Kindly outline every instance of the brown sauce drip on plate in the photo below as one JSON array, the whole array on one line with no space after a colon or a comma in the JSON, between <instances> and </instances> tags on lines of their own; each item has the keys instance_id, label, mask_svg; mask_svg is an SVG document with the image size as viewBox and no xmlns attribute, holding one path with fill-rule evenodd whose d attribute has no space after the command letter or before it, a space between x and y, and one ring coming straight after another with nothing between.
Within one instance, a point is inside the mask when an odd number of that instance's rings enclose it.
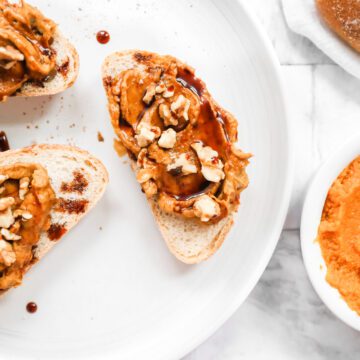
<instances>
[{"instance_id":1,"label":"brown sauce drip on plate","mask_svg":"<svg viewBox=\"0 0 360 360\"><path fill-rule=\"evenodd\" d=\"M96 34L96 38L99 43L102 44L107 44L110 40L110 35L107 31L103 30L101 30Z\"/></svg>"},{"instance_id":2,"label":"brown sauce drip on plate","mask_svg":"<svg viewBox=\"0 0 360 360\"><path fill-rule=\"evenodd\" d=\"M27 312L31 313L35 313L37 311L38 307L36 303L34 302L29 302L26 306L26 308Z\"/></svg>"},{"instance_id":3,"label":"brown sauce drip on plate","mask_svg":"<svg viewBox=\"0 0 360 360\"><path fill-rule=\"evenodd\" d=\"M10 148L6 133L4 131L0 131L0 152L3 152L9 150Z\"/></svg>"}]
</instances>

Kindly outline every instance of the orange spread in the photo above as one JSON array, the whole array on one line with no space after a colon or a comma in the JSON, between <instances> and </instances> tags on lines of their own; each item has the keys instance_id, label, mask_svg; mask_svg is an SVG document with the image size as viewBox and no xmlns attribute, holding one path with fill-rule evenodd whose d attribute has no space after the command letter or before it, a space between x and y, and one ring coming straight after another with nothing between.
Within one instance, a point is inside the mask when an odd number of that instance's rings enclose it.
<instances>
[{"instance_id":1,"label":"orange spread","mask_svg":"<svg viewBox=\"0 0 360 360\"><path fill-rule=\"evenodd\" d=\"M326 279L330 285L338 289L343 298L351 309L355 311L360 315L360 155L346 168L343 171L335 181L329 191L323 211L318 234L318 240L320 244L323 257L327 266L327 272Z\"/></svg>"}]
</instances>

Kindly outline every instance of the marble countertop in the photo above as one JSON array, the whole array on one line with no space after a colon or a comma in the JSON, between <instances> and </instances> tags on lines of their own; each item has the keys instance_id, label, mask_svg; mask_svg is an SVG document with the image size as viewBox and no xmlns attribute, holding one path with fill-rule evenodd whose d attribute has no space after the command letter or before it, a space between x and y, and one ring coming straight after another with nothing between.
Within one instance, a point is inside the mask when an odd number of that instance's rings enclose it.
<instances>
[{"instance_id":1,"label":"marble countertop","mask_svg":"<svg viewBox=\"0 0 360 360\"><path fill-rule=\"evenodd\" d=\"M309 182L321 163L355 133L360 131L360 81L347 73L316 48L310 41L291 32L286 24L280 0L243 0L249 8L253 10L265 28L279 57L285 81L291 121L295 134L295 179L292 200L283 232L273 257L261 279L247 300L230 319L209 339L183 360L220 359L224 360L243 359L260 360L264 359L291 360L303 359L312 360L360 360L360 334L344 324L330 313L312 288L303 265L300 248L299 227L303 199Z\"/></svg>"}]
</instances>

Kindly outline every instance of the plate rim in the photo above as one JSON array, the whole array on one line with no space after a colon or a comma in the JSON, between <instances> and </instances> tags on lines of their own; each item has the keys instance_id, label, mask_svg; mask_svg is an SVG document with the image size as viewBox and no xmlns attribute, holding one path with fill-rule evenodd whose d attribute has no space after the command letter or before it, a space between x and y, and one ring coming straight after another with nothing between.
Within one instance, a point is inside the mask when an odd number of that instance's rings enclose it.
<instances>
[{"instance_id":1,"label":"plate rim","mask_svg":"<svg viewBox=\"0 0 360 360\"><path fill-rule=\"evenodd\" d=\"M237 291L230 306L218 312L217 316L212 318L210 325L197 333L192 338L188 337L183 343L181 340L169 347L164 346L163 349L159 349L158 359L178 359L183 357L200 345L219 329L235 312L246 299L258 282L269 262L274 252L280 238L282 232L289 206L291 197L294 173L294 155L292 137L292 129L285 92L285 88L280 65L278 58L265 30L249 5L242 0L227 0L234 7L241 11L251 24L251 32L253 32L256 40L259 44L259 47L263 49L264 61L271 71L274 82L274 87L277 93L276 100L276 104L278 104L278 114L281 114L284 137L284 151L288 151L284 156L284 176L283 180L284 184L281 194L281 200L276 206L276 215L273 224L271 233L267 236L266 247L262 253L254 270L247 282L246 286L242 286L241 291ZM122 350L118 348L110 351L104 348L102 358L118 358ZM24 356L16 356L15 359L24 359ZM216 0L212 0L213 4L217 7ZM79 355L78 358L82 358L85 355Z\"/></svg>"},{"instance_id":2,"label":"plate rim","mask_svg":"<svg viewBox=\"0 0 360 360\"><path fill-rule=\"evenodd\" d=\"M319 273L312 264L313 254L314 250L311 250L309 235L308 233L313 230L314 222L310 220L308 214L310 213L309 209L313 207L314 202L321 202L322 209L328 192L332 184L340 173L354 158L352 153L358 151L360 155L360 132L350 138L329 157L324 162L316 172L307 191L304 202L301 218L300 234L301 244L301 249L303 260L310 283L321 300L334 316L353 329L360 331L360 316L356 316L355 312L351 310L335 288L328 284L325 278L320 278ZM326 184L330 183L330 186L323 186L319 194L318 188L318 183L326 178ZM339 296L335 301L327 296L335 291ZM337 168L337 174L334 178L332 174L335 170L331 172L331 168ZM316 222L316 230L320 222L320 217ZM322 265L324 266L324 272L326 269L325 261ZM314 197L314 193L318 194ZM355 150L357 147L359 150ZM354 322L351 320L353 318Z\"/></svg>"},{"instance_id":3,"label":"plate rim","mask_svg":"<svg viewBox=\"0 0 360 360\"><path fill-rule=\"evenodd\" d=\"M286 126L287 142L287 168L286 179L283 194L283 202L278 211L278 220L268 243L268 252L263 254L263 259L259 264L256 272L253 273L252 278L247 287L243 292L245 295L238 298L232 307L223 312L221 316L213 324L208 330L200 335L187 346L176 352L174 359L180 359L187 355L198 347L215 333L234 314L248 297L250 293L255 287L263 274L273 255L281 236L290 204L293 185L295 165L294 162L294 155L292 123L289 120L289 114L287 98L285 95L285 84L279 60L269 38L259 20L249 6L242 0L237 0L233 3L241 8L252 24L265 49L273 70L279 90L279 98L281 103L285 121L283 126ZM217 0L212 0L213 3ZM163 357L160 359L167 359Z\"/></svg>"}]
</instances>

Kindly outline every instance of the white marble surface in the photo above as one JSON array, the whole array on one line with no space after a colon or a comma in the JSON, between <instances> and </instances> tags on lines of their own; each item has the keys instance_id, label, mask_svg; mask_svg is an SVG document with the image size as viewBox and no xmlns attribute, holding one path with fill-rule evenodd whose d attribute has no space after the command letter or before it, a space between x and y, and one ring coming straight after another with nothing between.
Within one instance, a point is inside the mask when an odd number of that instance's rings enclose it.
<instances>
[{"instance_id":1,"label":"white marble surface","mask_svg":"<svg viewBox=\"0 0 360 360\"><path fill-rule=\"evenodd\" d=\"M265 359L350 360L360 359L360 334L342 323L329 312L314 291L309 281L301 258L299 232L300 215L305 192L308 184L315 171L324 160L356 132L360 132L360 81L352 77L336 65L307 40L291 32L288 28L283 14L280 0L242 0L254 11L265 28L279 57L286 84L290 113L290 119L293 124L296 168L293 195L285 227L275 253L260 281L248 299L226 324L201 346L184 358L184 360L221 359L228 360L243 359L260 360Z\"/></svg>"}]
</instances>

